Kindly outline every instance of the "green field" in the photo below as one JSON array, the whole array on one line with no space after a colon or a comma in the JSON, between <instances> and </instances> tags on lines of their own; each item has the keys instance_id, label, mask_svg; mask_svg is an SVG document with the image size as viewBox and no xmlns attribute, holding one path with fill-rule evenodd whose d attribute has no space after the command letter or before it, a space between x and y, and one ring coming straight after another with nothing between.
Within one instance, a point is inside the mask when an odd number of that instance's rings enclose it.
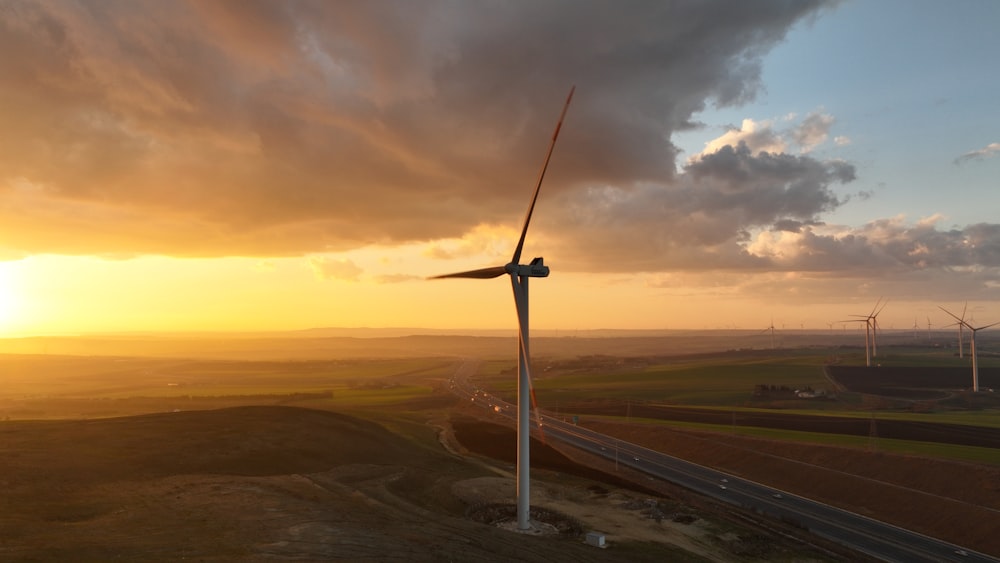
<instances>
[{"instance_id":1,"label":"green field","mask_svg":"<svg viewBox=\"0 0 1000 563\"><path fill-rule=\"evenodd\" d=\"M872 451L879 451L905 455L922 456L996 465L1000 465L1000 457L996 449L950 444L824 433L783 430L757 427L691 423L688 422L633 418L632 421L661 426L665 429L676 429L712 432L721 435L747 436L777 441L837 446ZM587 417L596 419L621 420L624 417Z\"/></svg>"},{"instance_id":2,"label":"green field","mask_svg":"<svg viewBox=\"0 0 1000 563\"><path fill-rule=\"evenodd\" d=\"M337 410L406 411L408 404L426 408L446 408L452 398L440 388L462 361L459 357L398 357L398 352L385 359L359 358L297 360L254 360L163 358L99 356L0 355L0 418L94 418L169 410L207 409L246 404L291 404ZM836 391L823 370L827 364L859 365L864 363L864 349L842 346L771 350L737 350L686 355L572 355L569 340L559 339L560 354L543 357L536 362L534 384L539 407L552 412L570 412L573 405L602 403L622 406L621 417L628 416L628 404L653 403L738 413L764 412L905 420L1000 428L1000 408L966 409L943 403L927 412L913 412L898 403L884 403L856 393L838 392L831 399L755 399L755 385ZM471 382L514 403L516 391L516 358L490 354L481 363ZM898 346L880 348L882 365L917 366L965 366L970 359L956 357L954 349ZM856 443L857 438L832 435L801 435L739 426L740 431L764 433L779 440ZM984 367L1000 365L1000 359L984 353L980 363ZM959 459L976 459L984 456L976 452L955 454ZM602 351L614 350L614 340L600 342ZM927 447L942 455L946 448L935 445ZM595 341L587 341L587 349L592 351ZM916 451L912 444L899 451Z\"/></svg>"},{"instance_id":3,"label":"green field","mask_svg":"<svg viewBox=\"0 0 1000 563\"><path fill-rule=\"evenodd\" d=\"M751 395L756 384L781 385L796 388L830 389L831 384L823 374L824 355L807 354L802 356L773 358L738 358L683 360L666 361L638 368L618 368L611 366L607 370L578 372L555 369L542 373L534 379L535 392L540 403L613 399L617 400L656 401L699 406L717 405L738 406L746 402ZM495 374L483 373L480 380L487 386L508 397L514 397L517 379L511 374Z\"/></svg>"},{"instance_id":4,"label":"green field","mask_svg":"<svg viewBox=\"0 0 1000 563\"><path fill-rule=\"evenodd\" d=\"M139 358L59 356L0 356L0 418L85 418L118 416L159 411L205 409L252 404L306 404L319 408L377 408L406 403L432 396L435 382L445 380L454 370L455 360L435 358L393 359L379 360L279 361L182 360Z\"/></svg>"},{"instance_id":5,"label":"green field","mask_svg":"<svg viewBox=\"0 0 1000 563\"><path fill-rule=\"evenodd\" d=\"M995 449L881 438L873 440L863 436L781 430L738 425L739 413L779 413L793 415L817 415L884 420L900 420L1000 428L1000 408L963 409L945 401L926 412L912 412L912 402L879 400L870 396L835 390L832 382L826 378L823 367L829 363L864 364L864 352L843 354L843 350L810 348L762 353L758 351L732 352L692 357L663 358L642 363L613 358L595 358L593 362L550 362L535 367L534 387L539 408L558 414L571 414L575 405L606 405L612 411L621 411L613 419L634 422L640 420L629 416L630 408L642 404L657 404L689 407L732 414L736 424L711 424L657 420L648 422L674 427L744 435L791 442L803 442L866 449L874 447L888 452L1000 464L1000 456ZM896 348L884 350L879 359L885 365L912 366L964 366L970 359L960 359L950 350ZM492 390L508 401L515 402L516 380L513 362L483 365L477 380L481 386ZM834 396L824 399L804 399L760 400L752 395L757 384L828 390ZM997 358L989 358L981 366L998 365Z\"/></svg>"}]
</instances>

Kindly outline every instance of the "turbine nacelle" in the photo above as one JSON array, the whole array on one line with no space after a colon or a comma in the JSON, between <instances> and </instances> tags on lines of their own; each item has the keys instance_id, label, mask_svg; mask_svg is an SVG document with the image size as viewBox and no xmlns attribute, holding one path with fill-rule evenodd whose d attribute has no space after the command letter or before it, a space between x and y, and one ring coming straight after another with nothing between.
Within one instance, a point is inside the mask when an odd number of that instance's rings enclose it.
<instances>
[{"instance_id":1,"label":"turbine nacelle","mask_svg":"<svg viewBox=\"0 0 1000 563\"><path fill-rule=\"evenodd\" d=\"M550 272L549 268L545 266L542 257L536 257L527 265L511 263L507 264L504 268L505 272L513 276L524 277L547 277Z\"/></svg>"},{"instance_id":2,"label":"turbine nacelle","mask_svg":"<svg viewBox=\"0 0 1000 563\"><path fill-rule=\"evenodd\" d=\"M543 264L543 257L537 257L527 265L511 262L503 266L498 266L469 271L455 273L436 276L429 279L460 278L489 279L498 277L507 274L516 277L547 277L550 272L549 268Z\"/></svg>"}]
</instances>

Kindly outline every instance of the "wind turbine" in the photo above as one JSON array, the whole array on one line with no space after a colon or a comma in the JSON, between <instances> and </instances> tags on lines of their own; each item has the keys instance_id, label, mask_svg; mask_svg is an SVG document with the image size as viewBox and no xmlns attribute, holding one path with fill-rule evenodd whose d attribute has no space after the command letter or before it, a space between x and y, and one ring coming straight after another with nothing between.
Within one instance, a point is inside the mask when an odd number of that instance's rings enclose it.
<instances>
[{"instance_id":1,"label":"wind turbine","mask_svg":"<svg viewBox=\"0 0 1000 563\"><path fill-rule=\"evenodd\" d=\"M867 316L863 315L850 315L856 318L843 321L839 321L844 323L851 322L865 322L866 336L865 340L866 348L866 367L871 367L871 360L873 356L875 341L874 330L875 332L875 320L886 304L882 304L882 308L878 308L881 301L881 296L871 311Z\"/></svg>"},{"instance_id":2,"label":"wind turbine","mask_svg":"<svg viewBox=\"0 0 1000 563\"><path fill-rule=\"evenodd\" d=\"M971 333L970 346L970 350L972 357L973 385L973 392L979 392L978 379L978 375L977 352L975 343L976 339L976 335L979 330L985 329L1000 324L1000 321L991 324L978 327L974 327L964 320L964 314L965 310L963 308L963 318L958 317L942 307L939 307L945 312L957 320L960 326L964 326L969 329Z\"/></svg>"},{"instance_id":3,"label":"wind turbine","mask_svg":"<svg viewBox=\"0 0 1000 563\"><path fill-rule=\"evenodd\" d=\"M771 346L772 350L775 349L774 332L775 328L773 324L773 317L770 324L770 326L762 330L761 333L766 333L764 332L770 331L771 339Z\"/></svg>"},{"instance_id":4,"label":"wind turbine","mask_svg":"<svg viewBox=\"0 0 1000 563\"><path fill-rule=\"evenodd\" d=\"M534 404L534 393L531 386L530 365L528 280L532 277L548 277L550 268L545 266L541 257L536 257L527 266L519 263L527 231L536 201L564 118L575 89L575 85L570 91L558 120L539 174L534 192L524 220L520 237L510 262L505 265L438 276L431 279L459 278L492 279L508 273L511 279L518 320L518 341L517 458L516 480L517 496L517 526L519 530L531 530L529 514L530 473L529 453L530 433L530 419L529 401ZM540 427L541 422L536 405L535 412Z\"/></svg>"}]
</instances>

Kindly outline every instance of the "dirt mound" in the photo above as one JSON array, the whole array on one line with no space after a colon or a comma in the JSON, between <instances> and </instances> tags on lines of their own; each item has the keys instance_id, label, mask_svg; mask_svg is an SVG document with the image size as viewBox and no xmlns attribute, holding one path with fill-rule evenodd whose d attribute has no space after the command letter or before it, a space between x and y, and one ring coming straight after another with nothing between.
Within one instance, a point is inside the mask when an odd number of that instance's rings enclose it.
<instances>
[{"instance_id":1,"label":"dirt mound","mask_svg":"<svg viewBox=\"0 0 1000 563\"><path fill-rule=\"evenodd\" d=\"M584 532L582 524L573 518L557 511L536 507L531 507L529 511L529 517L533 526L537 527L541 525L555 533L576 537ZM517 517L516 506L508 503L492 503L471 505L465 514L474 521L495 526L499 526L505 523L511 523L516 524Z\"/></svg>"}]
</instances>

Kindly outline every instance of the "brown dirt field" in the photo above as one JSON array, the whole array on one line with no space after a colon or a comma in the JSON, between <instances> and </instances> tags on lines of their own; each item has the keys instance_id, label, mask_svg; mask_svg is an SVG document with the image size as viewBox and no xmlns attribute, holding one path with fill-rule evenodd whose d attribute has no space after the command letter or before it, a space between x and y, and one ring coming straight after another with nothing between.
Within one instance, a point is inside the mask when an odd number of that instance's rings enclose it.
<instances>
[{"instance_id":1,"label":"brown dirt field","mask_svg":"<svg viewBox=\"0 0 1000 563\"><path fill-rule=\"evenodd\" d=\"M895 397L912 398L937 397L944 390L958 390L971 388L971 369L967 366L858 366L830 365L825 368L830 376L845 388L855 392L868 393ZM1000 368L984 366L979 366L979 384L982 389L1000 387Z\"/></svg>"},{"instance_id":2,"label":"brown dirt field","mask_svg":"<svg viewBox=\"0 0 1000 563\"><path fill-rule=\"evenodd\" d=\"M665 429L661 426L604 422L582 419L580 425L594 430L784 490L821 501L996 556L1000 556L1000 541L995 524L1000 513L1000 467L971 464L826 446L796 444L723 434Z\"/></svg>"},{"instance_id":3,"label":"brown dirt field","mask_svg":"<svg viewBox=\"0 0 1000 563\"><path fill-rule=\"evenodd\" d=\"M877 412L875 416L876 434L881 438L943 443L1000 449L1000 428L971 426L928 421L896 420L878 417ZM621 416L627 409L632 417L723 425L731 425L734 413L724 410L649 403L629 402L628 407L624 401L590 401L562 405L562 411L578 414ZM818 414L814 415L791 414L776 410L772 412L738 412L737 425L808 432L863 436L869 436L873 419Z\"/></svg>"}]
</instances>

